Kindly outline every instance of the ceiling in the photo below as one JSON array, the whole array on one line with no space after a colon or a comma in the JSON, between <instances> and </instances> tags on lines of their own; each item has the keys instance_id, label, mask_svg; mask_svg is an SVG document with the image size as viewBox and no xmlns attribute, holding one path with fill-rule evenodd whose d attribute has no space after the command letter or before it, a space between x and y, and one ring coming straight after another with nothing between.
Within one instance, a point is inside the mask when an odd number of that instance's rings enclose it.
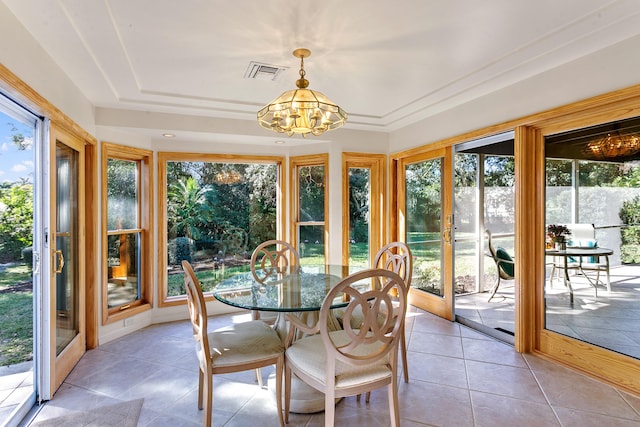
<instances>
[{"instance_id":1,"label":"ceiling","mask_svg":"<svg viewBox=\"0 0 640 427\"><path fill-rule=\"evenodd\" d=\"M322 92L350 113L346 128L390 132L556 67L639 34L640 2L632 0L484 0L405 0L397 3L386 0L325 0L321 2L274 0L205 1L199 0L2 0L95 106L107 109L136 110L255 121L256 111L286 90L294 88L300 61L292 56L292 50L303 46L313 52L304 62L310 88ZM244 75L252 61L286 68L275 80L247 79Z\"/></svg>"}]
</instances>

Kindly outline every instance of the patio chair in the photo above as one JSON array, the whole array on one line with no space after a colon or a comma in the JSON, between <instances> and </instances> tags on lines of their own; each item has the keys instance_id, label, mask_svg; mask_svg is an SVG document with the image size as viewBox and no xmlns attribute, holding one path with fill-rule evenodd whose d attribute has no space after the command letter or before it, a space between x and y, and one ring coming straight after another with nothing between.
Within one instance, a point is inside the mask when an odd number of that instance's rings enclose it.
<instances>
[{"instance_id":1,"label":"patio chair","mask_svg":"<svg viewBox=\"0 0 640 427\"><path fill-rule=\"evenodd\" d=\"M490 230L485 230L488 238L488 246L489 252L487 255L491 257L496 264L497 272L497 279L490 292L490 296L488 302L494 297L500 285L501 280L515 280L515 263L513 259L503 247L494 247L492 240L492 234Z\"/></svg>"}]
</instances>

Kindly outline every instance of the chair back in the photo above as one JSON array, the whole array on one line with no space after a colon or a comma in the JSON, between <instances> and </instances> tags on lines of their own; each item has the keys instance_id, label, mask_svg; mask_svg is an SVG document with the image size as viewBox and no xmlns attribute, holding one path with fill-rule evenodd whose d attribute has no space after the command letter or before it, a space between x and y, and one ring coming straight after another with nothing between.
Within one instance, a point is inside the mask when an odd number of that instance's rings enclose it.
<instances>
[{"instance_id":1,"label":"chair back","mask_svg":"<svg viewBox=\"0 0 640 427\"><path fill-rule=\"evenodd\" d=\"M255 280L262 283L270 279L276 279L279 275L289 273L300 267L300 258L298 252L290 243L280 240L269 240L258 245L252 254L250 264L252 274Z\"/></svg>"},{"instance_id":2,"label":"chair back","mask_svg":"<svg viewBox=\"0 0 640 427\"><path fill-rule=\"evenodd\" d=\"M386 269L394 272L401 276L407 287L411 286L413 263L413 259L411 251L409 247L405 242L395 241L384 246L379 250L374 258L373 267L378 268Z\"/></svg>"},{"instance_id":3,"label":"chair back","mask_svg":"<svg viewBox=\"0 0 640 427\"><path fill-rule=\"evenodd\" d=\"M399 339L403 328L407 305L408 288L401 277L396 273L385 269L369 269L349 275L332 288L325 298L319 314L318 324L327 356L328 365L327 376L333 376L335 371L336 361L359 366L367 365L389 356L391 365L396 367ZM331 307L337 299L350 301L344 311L344 333L340 334L340 342L334 342L329 320L332 315ZM355 311L362 318L357 327L352 327L351 318ZM361 292L357 286L351 286L359 282L374 282Z\"/></svg>"},{"instance_id":4,"label":"chair back","mask_svg":"<svg viewBox=\"0 0 640 427\"><path fill-rule=\"evenodd\" d=\"M192 267L188 261L182 261L182 265L184 272L184 284L186 290L189 314L193 329L193 333L196 344L196 351L202 372L208 372L207 365L207 361L211 360L210 350L207 331L207 311L204 296L199 282Z\"/></svg>"}]
</instances>

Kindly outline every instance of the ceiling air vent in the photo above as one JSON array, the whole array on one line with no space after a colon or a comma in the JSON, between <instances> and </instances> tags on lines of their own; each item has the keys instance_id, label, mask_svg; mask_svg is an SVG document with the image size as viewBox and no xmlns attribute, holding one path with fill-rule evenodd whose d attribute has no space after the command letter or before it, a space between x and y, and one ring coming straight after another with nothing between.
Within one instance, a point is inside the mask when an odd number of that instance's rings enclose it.
<instances>
[{"instance_id":1,"label":"ceiling air vent","mask_svg":"<svg viewBox=\"0 0 640 427\"><path fill-rule=\"evenodd\" d=\"M244 78L250 79L269 80L275 81L282 72L287 70L288 67L260 63L252 61L249 66L245 74Z\"/></svg>"}]
</instances>

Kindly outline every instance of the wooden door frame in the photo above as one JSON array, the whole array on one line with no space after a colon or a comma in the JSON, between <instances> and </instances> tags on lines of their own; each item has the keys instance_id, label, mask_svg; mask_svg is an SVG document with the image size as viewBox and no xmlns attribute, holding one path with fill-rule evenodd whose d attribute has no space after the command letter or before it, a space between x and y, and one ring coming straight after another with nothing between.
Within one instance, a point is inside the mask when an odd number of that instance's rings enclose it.
<instances>
[{"instance_id":1,"label":"wooden door frame","mask_svg":"<svg viewBox=\"0 0 640 427\"><path fill-rule=\"evenodd\" d=\"M443 158L442 190L441 221L441 232L443 264L441 276L444 281L444 295L440 297L432 295L426 292L411 288L409 295L409 303L451 321L454 316L453 273L453 222L450 227L450 238L448 243L445 238L448 217L453 221L453 149L451 145L402 156L394 157L392 161L391 171L392 175L391 184L392 203L391 213L392 240L405 241L406 232L405 211L406 189L404 177L404 169L405 165L438 158Z\"/></svg>"}]
</instances>

